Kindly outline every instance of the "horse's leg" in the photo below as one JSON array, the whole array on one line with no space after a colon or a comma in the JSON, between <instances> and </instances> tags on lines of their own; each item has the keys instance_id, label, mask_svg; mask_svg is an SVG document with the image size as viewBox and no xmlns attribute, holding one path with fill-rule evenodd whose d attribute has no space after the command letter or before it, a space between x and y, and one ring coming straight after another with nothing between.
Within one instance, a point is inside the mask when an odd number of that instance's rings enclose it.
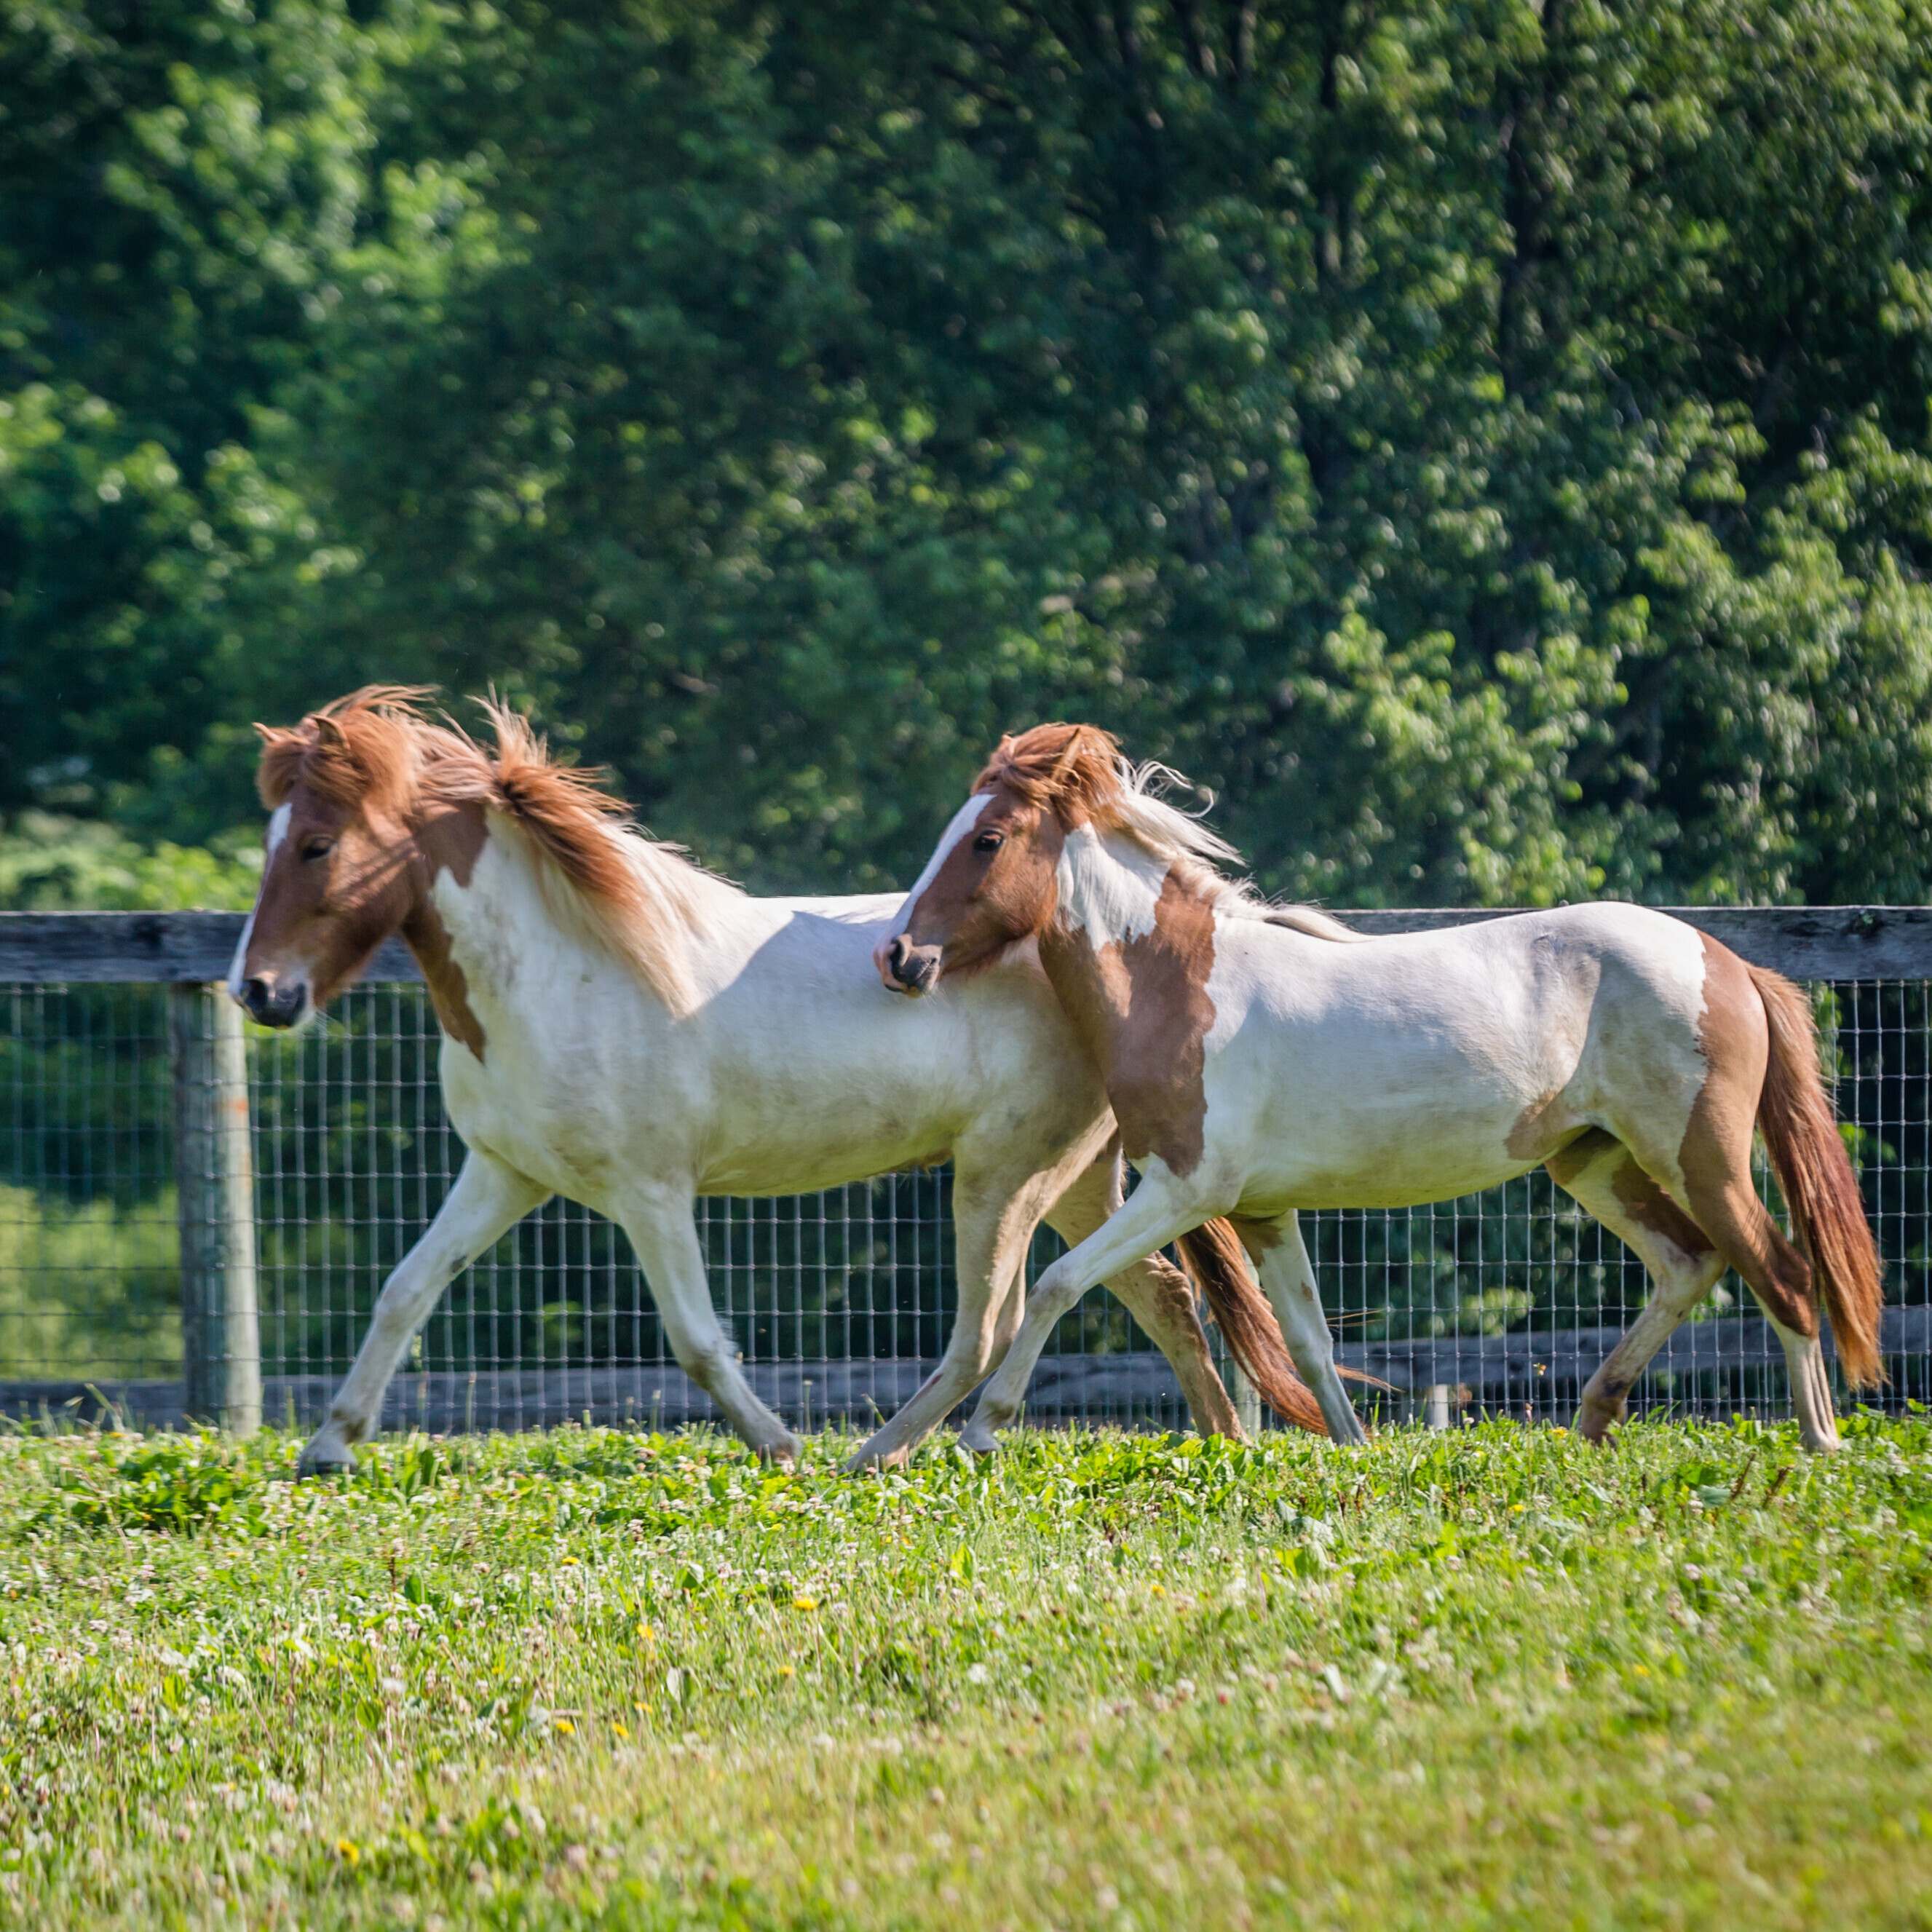
<instances>
[{"instance_id":1,"label":"horse's leg","mask_svg":"<svg viewBox=\"0 0 1932 1932\"><path fill-rule=\"evenodd\" d=\"M1240 1424L1211 1357L1190 1286L1182 1273L1157 1254L1136 1261L1105 1283L1173 1366L1198 1432L1241 1439ZM1121 1169L1117 1147L1111 1148L1087 1168L1048 1211L1046 1219L1072 1247L1092 1234L1122 1204ZM960 1437L962 1446L985 1454L997 1448L997 1435L983 1400ZM1019 1298L1013 1298L1009 1305L1018 1326Z\"/></svg>"},{"instance_id":2,"label":"horse's leg","mask_svg":"<svg viewBox=\"0 0 1932 1932\"><path fill-rule=\"evenodd\" d=\"M1041 1177L1012 1187L1005 1177L992 1178L975 1172L969 1162L956 1157L952 1198L958 1309L940 1364L913 1396L856 1450L845 1466L848 1473L902 1463L970 1392L1000 1356L1011 1330L1010 1316L1002 1331L1001 1314L1021 1300L1018 1280L1027 1248L1039 1219Z\"/></svg>"},{"instance_id":3,"label":"horse's leg","mask_svg":"<svg viewBox=\"0 0 1932 1932\"><path fill-rule=\"evenodd\" d=\"M740 1368L734 1352L718 1322L693 1217L694 1197L688 1192L666 1190L626 1201L619 1217L636 1253L674 1354L685 1372L716 1402L733 1429L762 1457L789 1465L796 1461L803 1447L799 1438L756 1396Z\"/></svg>"},{"instance_id":4,"label":"horse's leg","mask_svg":"<svg viewBox=\"0 0 1932 1932\"><path fill-rule=\"evenodd\" d=\"M550 1191L473 1148L430 1226L391 1274L378 1299L364 1341L320 1427L304 1450L299 1468L305 1474L336 1473L353 1467L352 1446L373 1433L384 1392L409 1343L449 1281L546 1197Z\"/></svg>"},{"instance_id":5,"label":"horse's leg","mask_svg":"<svg viewBox=\"0 0 1932 1932\"><path fill-rule=\"evenodd\" d=\"M1576 1421L1578 1432L1589 1442L1602 1442L1624 1414L1629 1390L1656 1352L1722 1274L1726 1263L1714 1241L1673 1202L1622 1142L1603 1130L1593 1129L1550 1158L1545 1165L1552 1179L1639 1257L1650 1275L1654 1290L1644 1309L1586 1384Z\"/></svg>"},{"instance_id":6,"label":"horse's leg","mask_svg":"<svg viewBox=\"0 0 1932 1932\"><path fill-rule=\"evenodd\" d=\"M1678 1147L1653 1148L1645 1142L1641 1121L1624 1138L1652 1176L1682 1173L1684 1209L1749 1287L1784 1348L1795 1410L1806 1448L1826 1452L1839 1446L1810 1264L1779 1228L1752 1185L1750 1157L1756 1109L1764 1077L1762 1056L1741 1052L1714 1064Z\"/></svg>"},{"instance_id":7,"label":"horse's leg","mask_svg":"<svg viewBox=\"0 0 1932 1932\"><path fill-rule=\"evenodd\" d=\"M1334 1366L1332 1337L1322 1309L1312 1264L1299 1230L1298 1215L1293 1210L1270 1221L1238 1219L1234 1223L1272 1304L1291 1358L1317 1400L1332 1441L1343 1447L1363 1444L1368 1438Z\"/></svg>"},{"instance_id":8,"label":"horse's leg","mask_svg":"<svg viewBox=\"0 0 1932 1932\"><path fill-rule=\"evenodd\" d=\"M1101 1226L1045 1270L1035 1286L1019 1334L984 1392L973 1420L976 1434L984 1437L1010 1426L1020 1414L1033 1370L1056 1324L1094 1285L1114 1276L1221 1210L1219 1204L1203 1204L1184 1184L1157 1168L1144 1174L1139 1188Z\"/></svg>"}]
</instances>

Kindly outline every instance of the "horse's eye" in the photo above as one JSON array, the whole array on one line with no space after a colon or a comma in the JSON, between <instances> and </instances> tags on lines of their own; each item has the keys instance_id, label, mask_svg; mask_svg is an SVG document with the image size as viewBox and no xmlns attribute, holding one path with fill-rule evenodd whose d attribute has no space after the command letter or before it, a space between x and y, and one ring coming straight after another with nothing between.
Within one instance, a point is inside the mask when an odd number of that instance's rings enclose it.
<instances>
[{"instance_id":1,"label":"horse's eye","mask_svg":"<svg viewBox=\"0 0 1932 1932\"><path fill-rule=\"evenodd\" d=\"M318 860L327 857L334 848L334 840L325 837L318 837L306 841L302 849L302 856L304 861Z\"/></svg>"},{"instance_id":2,"label":"horse's eye","mask_svg":"<svg viewBox=\"0 0 1932 1932\"><path fill-rule=\"evenodd\" d=\"M974 850L982 854L991 854L998 850L1004 842L1003 835L989 831L980 833L974 840Z\"/></svg>"}]
</instances>

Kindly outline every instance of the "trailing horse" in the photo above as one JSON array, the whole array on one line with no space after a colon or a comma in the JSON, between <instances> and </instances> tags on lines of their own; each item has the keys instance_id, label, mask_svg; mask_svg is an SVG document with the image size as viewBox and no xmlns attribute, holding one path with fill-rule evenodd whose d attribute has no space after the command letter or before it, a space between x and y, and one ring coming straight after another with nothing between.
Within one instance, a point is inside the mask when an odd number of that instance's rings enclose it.
<instances>
[{"instance_id":1,"label":"trailing horse","mask_svg":"<svg viewBox=\"0 0 1932 1932\"><path fill-rule=\"evenodd\" d=\"M1212 1217L1228 1216L1259 1269L1293 1357L1338 1441L1362 1438L1340 1384L1296 1211L1301 1208L1402 1208L1485 1190L1539 1164L1647 1265L1654 1295L1585 1389L1578 1426L1593 1441L1613 1426L1643 1366L1730 1264L1744 1277L1782 1341L1804 1442L1822 1450L1838 1442L1819 1323L1828 1307L1841 1366L1853 1388L1879 1378L1880 1262L1820 1075L1810 1012L1799 990L1676 920L1628 904L1580 905L1428 933L1366 939L1308 909L1268 907L1216 868L1234 854L1198 824L1160 802L1105 732L1051 724L1001 742L874 956L886 985L916 995L965 981L1030 940L1070 1019L1099 1064L1139 1187L1105 1225L1041 1276L1020 1335L982 1396L971 1430L992 1430L1017 1412L1036 1354L1057 1318L1091 1283ZM1798 1246L1782 1234L1751 1185L1753 1125L1760 1126Z\"/></svg>"},{"instance_id":2,"label":"trailing horse","mask_svg":"<svg viewBox=\"0 0 1932 1932\"><path fill-rule=\"evenodd\" d=\"M863 1465L905 1455L998 1361L1021 1319L1024 1255L1041 1218L1078 1242L1120 1202L1119 1164L1104 1091L1036 966L997 972L922 1014L882 993L867 963L894 899L757 899L632 831L587 774L558 767L514 712L493 706L495 752L418 715L413 691L370 687L284 730L265 728L258 785L270 817L262 886L235 957L229 990L262 1024L296 1025L356 977L388 935L399 931L419 962L442 1031L442 1090L467 1155L439 1214L386 1282L356 1359L304 1457L308 1468L342 1468L373 1426L394 1368L448 1280L554 1192L617 1220L632 1240L679 1363L760 1453L790 1459L799 1442L748 1385L714 1312L692 1212L697 1194L810 1192L899 1168L952 1160L960 1313L940 1366L854 1459ZM1184 1280L1169 1264L1135 1260L1110 1285L1172 1361L1202 1429L1239 1433ZM1286 1412L1318 1428L1320 1414L1278 1346L1250 1354L1252 1370Z\"/></svg>"}]
</instances>

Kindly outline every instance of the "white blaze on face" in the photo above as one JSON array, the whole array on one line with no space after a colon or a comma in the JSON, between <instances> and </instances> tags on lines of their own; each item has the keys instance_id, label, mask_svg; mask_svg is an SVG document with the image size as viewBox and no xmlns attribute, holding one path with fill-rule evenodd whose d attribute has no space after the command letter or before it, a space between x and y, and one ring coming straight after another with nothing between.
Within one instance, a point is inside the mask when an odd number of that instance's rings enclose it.
<instances>
[{"instance_id":1,"label":"white blaze on face","mask_svg":"<svg viewBox=\"0 0 1932 1932\"><path fill-rule=\"evenodd\" d=\"M1057 869L1059 913L1072 926L1084 928L1095 950L1151 933L1171 861L1150 853L1130 838L1103 839L1089 823L1069 830Z\"/></svg>"},{"instance_id":2,"label":"white blaze on face","mask_svg":"<svg viewBox=\"0 0 1932 1932\"><path fill-rule=\"evenodd\" d=\"M923 872L915 882L896 916L890 931L896 935L906 932L917 902L932 884L954 848L969 832L992 798L991 793L976 793L968 800L952 818Z\"/></svg>"},{"instance_id":3,"label":"white blaze on face","mask_svg":"<svg viewBox=\"0 0 1932 1932\"><path fill-rule=\"evenodd\" d=\"M252 908L244 926L231 965L226 985L230 998L240 1000L245 969L244 962L252 938L256 909ZM266 830L264 878L286 834L292 812L291 806L285 802L272 813ZM260 892L259 887L256 906L259 907Z\"/></svg>"}]
</instances>

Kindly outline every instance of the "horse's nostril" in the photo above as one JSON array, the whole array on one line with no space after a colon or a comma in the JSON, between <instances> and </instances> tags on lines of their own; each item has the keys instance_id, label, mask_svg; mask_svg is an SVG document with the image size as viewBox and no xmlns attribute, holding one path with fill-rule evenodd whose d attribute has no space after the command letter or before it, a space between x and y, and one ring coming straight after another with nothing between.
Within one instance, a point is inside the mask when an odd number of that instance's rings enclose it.
<instances>
[{"instance_id":1,"label":"horse's nostril","mask_svg":"<svg viewBox=\"0 0 1932 1932\"><path fill-rule=\"evenodd\" d=\"M275 985L263 977L251 977L242 982L242 1002L251 1016L260 1024L272 1028L286 1028L296 1024L304 1015L308 994L305 985L299 980Z\"/></svg>"}]
</instances>

